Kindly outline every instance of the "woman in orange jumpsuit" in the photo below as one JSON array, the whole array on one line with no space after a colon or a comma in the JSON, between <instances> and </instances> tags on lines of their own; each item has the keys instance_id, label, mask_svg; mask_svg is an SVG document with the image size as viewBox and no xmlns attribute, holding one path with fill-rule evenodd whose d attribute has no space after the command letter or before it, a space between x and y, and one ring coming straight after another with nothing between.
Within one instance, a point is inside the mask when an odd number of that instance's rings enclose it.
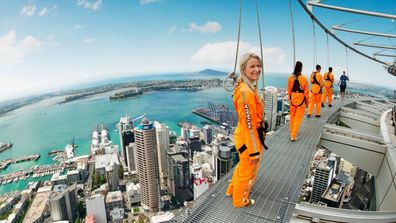
<instances>
[{"instance_id":1,"label":"woman in orange jumpsuit","mask_svg":"<svg viewBox=\"0 0 396 223\"><path fill-rule=\"evenodd\" d=\"M264 138L264 134L262 130L263 108L263 100L256 87L256 82L259 78L262 69L261 60L256 54L244 54L240 61L240 75L235 88L233 97L235 109L238 115L238 124L234 135L235 145L238 151L240 160L235 169L231 182L228 187L226 195L233 197L233 207L242 207L254 205L255 201L248 198L249 193L256 178L260 159L263 151Z\"/></svg>"},{"instance_id":2,"label":"woman in orange jumpsuit","mask_svg":"<svg viewBox=\"0 0 396 223\"><path fill-rule=\"evenodd\" d=\"M292 74L288 79L288 96L290 104L290 129L291 141L296 141L299 128L304 116L306 107L307 107L309 100L309 93L308 82L306 77L301 74L303 65L300 61L297 61L294 70Z\"/></svg>"},{"instance_id":3,"label":"woman in orange jumpsuit","mask_svg":"<svg viewBox=\"0 0 396 223\"><path fill-rule=\"evenodd\" d=\"M310 118L311 115L314 107L316 104L316 116L314 117L321 117L320 113L322 101L322 88L323 84L322 80L322 76L320 72L321 71L321 67L320 65L316 65L316 71L315 71L311 74L310 81L312 85L311 84L310 100L307 117Z\"/></svg>"}]
</instances>

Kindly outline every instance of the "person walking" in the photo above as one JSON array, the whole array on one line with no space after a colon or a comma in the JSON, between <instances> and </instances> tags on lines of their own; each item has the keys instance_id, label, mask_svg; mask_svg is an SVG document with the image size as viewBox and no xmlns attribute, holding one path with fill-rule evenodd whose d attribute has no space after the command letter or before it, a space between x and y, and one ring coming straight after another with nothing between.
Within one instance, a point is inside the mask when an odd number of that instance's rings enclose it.
<instances>
[{"instance_id":1,"label":"person walking","mask_svg":"<svg viewBox=\"0 0 396 223\"><path fill-rule=\"evenodd\" d=\"M256 178L260 159L263 151L264 139L264 133L262 128L263 112L264 102L257 88L256 82L259 78L262 70L262 65L259 56L250 53L242 56L240 62L240 76L237 81L233 96L234 106L238 116L238 124L235 130L234 139L239 156L239 161L235 168L231 181L227 189L226 196L232 196L234 207L245 207L255 205L255 199L248 199L249 193Z\"/></svg>"},{"instance_id":2,"label":"person walking","mask_svg":"<svg viewBox=\"0 0 396 223\"><path fill-rule=\"evenodd\" d=\"M346 75L346 71L344 70L343 69L343 73L340 78L339 84L340 88L341 97L342 101L345 97L345 94L347 85L347 81L349 81L349 75Z\"/></svg>"},{"instance_id":3,"label":"person walking","mask_svg":"<svg viewBox=\"0 0 396 223\"><path fill-rule=\"evenodd\" d=\"M304 116L306 107L307 107L309 100L309 91L307 78L302 74L302 70L303 66L302 62L297 61L293 72L288 79L288 96L290 104L290 129L291 141L296 141L299 130L299 128Z\"/></svg>"},{"instance_id":4,"label":"person walking","mask_svg":"<svg viewBox=\"0 0 396 223\"><path fill-rule=\"evenodd\" d=\"M311 117L314 106L316 105L316 116L314 117L321 117L320 113L322 100L322 88L323 84L322 80L322 76L320 72L321 71L321 67L320 65L316 65L316 71L313 72L310 77L311 88L310 97L310 101L309 106L308 113L307 117L310 118Z\"/></svg>"},{"instance_id":5,"label":"person walking","mask_svg":"<svg viewBox=\"0 0 396 223\"><path fill-rule=\"evenodd\" d=\"M332 73L333 68L331 67L329 67L328 72L326 72L323 76L323 80L325 81L324 86L324 91L322 103L322 107L325 107L326 98L328 101L328 107L332 107L332 94L333 90L334 76Z\"/></svg>"}]
</instances>

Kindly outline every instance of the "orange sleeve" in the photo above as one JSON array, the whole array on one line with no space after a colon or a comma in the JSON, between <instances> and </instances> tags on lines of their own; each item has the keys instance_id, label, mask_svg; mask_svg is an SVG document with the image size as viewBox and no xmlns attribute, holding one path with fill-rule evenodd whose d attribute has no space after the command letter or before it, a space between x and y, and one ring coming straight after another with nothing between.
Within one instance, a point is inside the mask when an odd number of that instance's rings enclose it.
<instances>
[{"instance_id":1,"label":"orange sleeve","mask_svg":"<svg viewBox=\"0 0 396 223\"><path fill-rule=\"evenodd\" d=\"M253 119L258 116L256 114L257 110L255 100L255 96L253 92L249 91L239 91L237 97L236 96L238 119L238 126L240 126L242 130L243 140L247 148L246 151L248 155L250 160L256 159L260 158L262 147L261 143L258 136L257 129L257 122Z\"/></svg>"},{"instance_id":2,"label":"orange sleeve","mask_svg":"<svg viewBox=\"0 0 396 223\"><path fill-rule=\"evenodd\" d=\"M330 79L333 84L334 82L334 76L331 72L330 77Z\"/></svg>"},{"instance_id":3,"label":"orange sleeve","mask_svg":"<svg viewBox=\"0 0 396 223\"><path fill-rule=\"evenodd\" d=\"M302 75L304 84L302 85L304 92L304 96L306 97L306 101L308 104L309 100L309 89L307 79L303 76Z\"/></svg>"},{"instance_id":4,"label":"orange sleeve","mask_svg":"<svg viewBox=\"0 0 396 223\"><path fill-rule=\"evenodd\" d=\"M294 79L291 75L288 79L288 100L290 101L292 90L294 82L293 78Z\"/></svg>"}]
</instances>

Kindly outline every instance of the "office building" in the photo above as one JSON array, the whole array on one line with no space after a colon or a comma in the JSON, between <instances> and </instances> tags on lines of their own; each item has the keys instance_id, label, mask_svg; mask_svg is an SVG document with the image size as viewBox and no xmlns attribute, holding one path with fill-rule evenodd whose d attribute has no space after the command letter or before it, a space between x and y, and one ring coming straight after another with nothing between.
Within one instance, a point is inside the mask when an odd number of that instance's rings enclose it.
<instances>
[{"instance_id":1,"label":"office building","mask_svg":"<svg viewBox=\"0 0 396 223\"><path fill-rule=\"evenodd\" d=\"M105 204L104 200L104 196L100 194L95 194L97 195L92 195L90 198L86 199L86 205L87 215L90 215L95 217L95 222L98 223L107 223L107 218Z\"/></svg>"},{"instance_id":2,"label":"office building","mask_svg":"<svg viewBox=\"0 0 396 223\"><path fill-rule=\"evenodd\" d=\"M53 221L57 221L66 220L70 222L74 222L76 220L78 211L78 199L77 195L76 184L73 184L73 185L64 189L63 191L59 192L53 192L51 195L50 200L50 204L51 220Z\"/></svg>"},{"instance_id":3,"label":"office building","mask_svg":"<svg viewBox=\"0 0 396 223\"><path fill-rule=\"evenodd\" d=\"M187 141L187 146L189 153L189 159L193 159L193 156L194 152L200 152L202 144L199 137L189 137Z\"/></svg>"},{"instance_id":4,"label":"office building","mask_svg":"<svg viewBox=\"0 0 396 223\"><path fill-rule=\"evenodd\" d=\"M216 179L218 180L222 177L232 168L231 149L230 147L222 145L219 149L218 152L215 165L216 165Z\"/></svg>"},{"instance_id":5,"label":"office building","mask_svg":"<svg viewBox=\"0 0 396 223\"><path fill-rule=\"evenodd\" d=\"M158 122L154 122L154 125L156 132L157 147L158 161L160 177L161 180L166 180L167 174L167 158L166 153L169 148L169 130L168 126L165 125Z\"/></svg>"},{"instance_id":6,"label":"office building","mask_svg":"<svg viewBox=\"0 0 396 223\"><path fill-rule=\"evenodd\" d=\"M276 126L277 109L278 97L278 92L277 88L270 86L266 87L265 88L265 99L264 97L265 102L264 104L265 118L268 122L270 131L274 131Z\"/></svg>"},{"instance_id":7,"label":"office building","mask_svg":"<svg viewBox=\"0 0 396 223\"><path fill-rule=\"evenodd\" d=\"M110 191L120 190L119 189L119 184L118 165L114 162L110 162L108 166L106 168L106 177L107 183L109 187Z\"/></svg>"},{"instance_id":8,"label":"office building","mask_svg":"<svg viewBox=\"0 0 396 223\"><path fill-rule=\"evenodd\" d=\"M198 178L194 180L194 186L193 184L194 190L194 200L195 200L209 188L208 178Z\"/></svg>"},{"instance_id":9,"label":"office building","mask_svg":"<svg viewBox=\"0 0 396 223\"><path fill-rule=\"evenodd\" d=\"M141 122L135 129L135 142L137 155L138 165L137 163L139 181L141 189L141 201L143 208L152 212L158 212L159 210L160 185L159 178L159 172L157 150L156 135L156 131L152 123L145 118Z\"/></svg>"},{"instance_id":10,"label":"office building","mask_svg":"<svg viewBox=\"0 0 396 223\"><path fill-rule=\"evenodd\" d=\"M119 122L117 125L120 137L121 153L121 157L122 155L125 159L126 157L126 148L129 144L134 142L133 124L130 118L126 114L125 117L121 117Z\"/></svg>"},{"instance_id":11,"label":"office building","mask_svg":"<svg viewBox=\"0 0 396 223\"><path fill-rule=\"evenodd\" d=\"M121 208L123 208L123 197L121 191L113 191L108 193L106 197L105 204L106 202L106 208L108 212L108 213L114 209Z\"/></svg>"},{"instance_id":12,"label":"office building","mask_svg":"<svg viewBox=\"0 0 396 223\"><path fill-rule=\"evenodd\" d=\"M181 137L183 140L187 140L188 136L188 129L184 127L181 127Z\"/></svg>"},{"instance_id":13,"label":"office building","mask_svg":"<svg viewBox=\"0 0 396 223\"><path fill-rule=\"evenodd\" d=\"M312 192L311 196L311 200L310 202L315 204L322 200L320 199L327 188L330 184L333 177L332 175L333 173L333 168L328 166L326 160L323 159L318 165L315 170L314 180Z\"/></svg>"},{"instance_id":14,"label":"office building","mask_svg":"<svg viewBox=\"0 0 396 223\"><path fill-rule=\"evenodd\" d=\"M179 203L184 203L184 201L193 199L192 198L192 194L190 188L191 188L190 179L190 175L189 160L180 155L181 154L172 156L173 161L174 165L173 165L175 188L175 196Z\"/></svg>"},{"instance_id":15,"label":"office building","mask_svg":"<svg viewBox=\"0 0 396 223\"><path fill-rule=\"evenodd\" d=\"M203 138L206 144L210 144L212 141L213 135L213 131L211 126L207 125L206 124L203 128Z\"/></svg>"}]
</instances>

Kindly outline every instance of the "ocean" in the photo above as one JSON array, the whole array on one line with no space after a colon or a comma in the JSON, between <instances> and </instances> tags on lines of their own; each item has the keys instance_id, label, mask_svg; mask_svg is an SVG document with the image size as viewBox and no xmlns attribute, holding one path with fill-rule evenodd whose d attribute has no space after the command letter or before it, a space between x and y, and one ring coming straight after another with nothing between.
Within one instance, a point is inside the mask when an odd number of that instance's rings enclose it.
<instances>
[{"instance_id":1,"label":"ocean","mask_svg":"<svg viewBox=\"0 0 396 223\"><path fill-rule=\"evenodd\" d=\"M72 143L73 137L78 146L75 151L77 156L89 154L92 132L96 125L105 125L109 130L111 139L115 144L119 144L119 135L115 126L120 118L126 114L132 118L144 114L151 121L156 120L169 126L170 130L180 135L180 129L176 123L180 121L188 121L198 126L203 121L208 121L190 112L193 108L207 107L207 102L211 101L217 104L225 104L232 108L232 93L226 91L222 88L213 88L193 92L189 91L162 91L152 92L122 100L110 101L109 97L110 93L99 94L91 97L62 104L53 103L51 99L19 109L0 117L0 142L14 142L14 147L0 154L0 160L19 157L40 152L41 156L39 160L10 165L7 169L0 172L2 174L28 168L38 164L51 164L55 162L47 154L50 150L59 149L64 149L66 145ZM193 75L187 74L178 74L156 75L108 80L94 83L75 86L78 88L137 80L173 80L207 78L213 77L224 78L220 76L212 76L197 73ZM14 190L24 190L28 182L46 179L50 179L50 175L42 178L28 178L27 180L0 186L0 194L6 192ZM287 74L280 74L268 73L265 78L265 84L277 87L286 87Z\"/></svg>"}]
</instances>

